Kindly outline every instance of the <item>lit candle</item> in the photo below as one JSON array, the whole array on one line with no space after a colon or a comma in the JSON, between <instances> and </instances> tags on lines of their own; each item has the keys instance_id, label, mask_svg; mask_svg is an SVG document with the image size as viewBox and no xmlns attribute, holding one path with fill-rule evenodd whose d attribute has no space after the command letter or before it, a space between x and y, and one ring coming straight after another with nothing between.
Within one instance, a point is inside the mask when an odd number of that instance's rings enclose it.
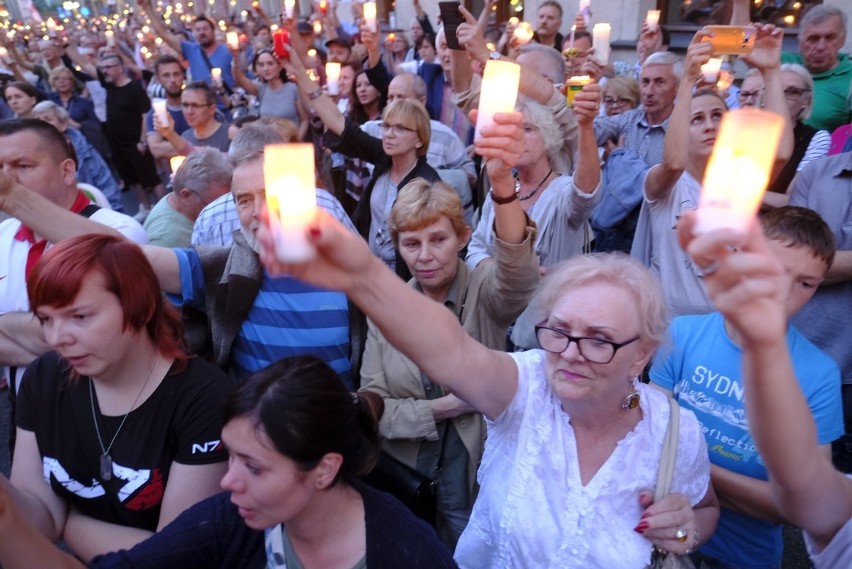
<instances>
[{"instance_id":1,"label":"lit candle","mask_svg":"<svg viewBox=\"0 0 852 569\"><path fill-rule=\"evenodd\" d=\"M276 256L281 262L301 262L309 260L315 256L315 249L306 236L307 226L316 218L316 198L314 164L314 148L312 144L277 144L264 147L264 176L269 226L274 239Z\"/></svg>"},{"instance_id":2,"label":"lit candle","mask_svg":"<svg viewBox=\"0 0 852 569\"><path fill-rule=\"evenodd\" d=\"M604 23L594 24L592 33L593 37L594 59L601 65L607 65L609 61L611 50L610 46L611 28L610 24Z\"/></svg>"},{"instance_id":3,"label":"lit candle","mask_svg":"<svg viewBox=\"0 0 852 569\"><path fill-rule=\"evenodd\" d=\"M754 220L776 156L784 122L780 115L754 108L731 110L724 115L716 142L706 170L697 215L696 234L722 228L747 229Z\"/></svg>"},{"instance_id":4,"label":"lit candle","mask_svg":"<svg viewBox=\"0 0 852 569\"><path fill-rule=\"evenodd\" d=\"M534 32L531 25L527 22L522 22L514 29L513 35L516 45L526 45L532 40Z\"/></svg>"},{"instance_id":5,"label":"lit candle","mask_svg":"<svg viewBox=\"0 0 852 569\"><path fill-rule=\"evenodd\" d=\"M574 45L575 38L576 26L572 24L571 28L569 42L569 49L573 49Z\"/></svg>"},{"instance_id":6,"label":"lit candle","mask_svg":"<svg viewBox=\"0 0 852 569\"><path fill-rule=\"evenodd\" d=\"M377 32L377 7L375 2L365 2L363 5L363 11L364 21L367 29L374 33Z\"/></svg>"},{"instance_id":7,"label":"lit candle","mask_svg":"<svg viewBox=\"0 0 852 569\"><path fill-rule=\"evenodd\" d=\"M115 35L113 30L109 29L104 32L105 34L106 42L108 46L112 46L115 45Z\"/></svg>"},{"instance_id":8,"label":"lit candle","mask_svg":"<svg viewBox=\"0 0 852 569\"><path fill-rule=\"evenodd\" d=\"M316 35L320 35L322 32L322 24L320 20L315 20L313 24L313 30Z\"/></svg>"},{"instance_id":9,"label":"lit candle","mask_svg":"<svg viewBox=\"0 0 852 569\"><path fill-rule=\"evenodd\" d=\"M226 33L226 41L229 49L234 50L239 50L239 36L238 32L234 31L230 31Z\"/></svg>"},{"instance_id":10,"label":"lit candle","mask_svg":"<svg viewBox=\"0 0 852 569\"><path fill-rule=\"evenodd\" d=\"M320 13L324 16L328 13L328 1L326 0L320 0L319 5L319 9Z\"/></svg>"},{"instance_id":11,"label":"lit candle","mask_svg":"<svg viewBox=\"0 0 852 569\"><path fill-rule=\"evenodd\" d=\"M653 32L657 30L659 23L661 12L660 10L648 10L646 17L646 23L649 30Z\"/></svg>"},{"instance_id":12,"label":"lit candle","mask_svg":"<svg viewBox=\"0 0 852 569\"><path fill-rule=\"evenodd\" d=\"M53 18L49 18L46 23L46 26L49 33L51 35L56 32L57 25Z\"/></svg>"},{"instance_id":13,"label":"lit candle","mask_svg":"<svg viewBox=\"0 0 852 569\"><path fill-rule=\"evenodd\" d=\"M586 75L570 77L566 83L568 88L566 94L568 106L573 108L573 104L576 94L582 91L583 86L592 83L592 78Z\"/></svg>"},{"instance_id":14,"label":"lit candle","mask_svg":"<svg viewBox=\"0 0 852 569\"><path fill-rule=\"evenodd\" d=\"M325 66L325 70L327 81L328 91L330 95L339 95L339 78L342 64L334 62L328 62Z\"/></svg>"},{"instance_id":15,"label":"lit candle","mask_svg":"<svg viewBox=\"0 0 852 569\"><path fill-rule=\"evenodd\" d=\"M579 0L579 12L583 15L586 27L588 27L590 21L591 13L590 6L591 0Z\"/></svg>"},{"instance_id":16,"label":"lit candle","mask_svg":"<svg viewBox=\"0 0 852 569\"><path fill-rule=\"evenodd\" d=\"M478 138L482 127L493 124L493 116L497 113L514 111L520 77L520 66L512 62L495 60L487 60L482 79L479 109L474 138Z\"/></svg>"},{"instance_id":17,"label":"lit candle","mask_svg":"<svg viewBox=\"0 0 852 569\"><path fill-rule=\"evenodd\" d=\"M722 59L718 58L710 58L707 63L701 65L701 70L704 82L711 84L715 84L718 81L719 73L722 63Z\"/></svg>"},{"instance_id":18,"label":"lit candle","mask_svg":"<svg viewBox=\"0 0 852 569\"><path fill-rule=\"evenodd\" d=\"M285 14L286 18L291 19L294 17L295 5L295 0L284 0L284 4Z\"/></svg>"},{"instance_id":19,"label":"lit candle","mask_svg":"<svg viewBox=\"0 0 852 569\"><path fill-rule=\"evenodd\" d=\"M164 99L152 99L152 106L154 113L157 117L160 124L164 126L168 124L168 118L167 101Z\"/></svg>"},{"instance_id":20,"label":"lit candle","mask_svg":"<svg viewBox=\"0 0 852 569\"><path fill-rule=\"evenodd\" d=\"M180 155L170 157L169 161L172 173L172 178L178 170L186 158L187 157ZM177 188L178 191L182 188Z\"/></svg>"},{"instance_id":21,"label":"lit candle","mask_svg":"<svg viewBox=\"0 0 852 569\"><path fill-rule=\"evenodd\" d=\"M793 15L786 15L783 20L786 25L788 26L792 26L795 22L795 16Z\"/></svg>"},{"instance_id":22,"label":"lit candle","mask_svg":"<svg viewBox=\"0 0 852 569\"><path fill-rule=\"evenodd\" d=\"M508 19L508 23L512 28L516 28L518 26L519 22L519 18L513 16Z\"/></svg>"},{"instance_id":23,"label":"lit candle","mask_svg":"<svg viewBox=\"0 0 852 569\"><path fill-rule=\"evenodd\" d=\"M217 67L211 68L211 80L213 84L217 86L221 85L222 79L222 69Z\"/></svg>"},{"instance_id":24,"label":"lit candle","mask_svg":"<svg viewBox=\"0 0 852 569\"><path fill-rule=\"evenodd\" d=\"M289 51L288 47L289 41L289 34L287 30L282 28L283 29L276 29L273 34L273 46L276 56L282 59L289 58Z\"/></svg>"}]
</instances>

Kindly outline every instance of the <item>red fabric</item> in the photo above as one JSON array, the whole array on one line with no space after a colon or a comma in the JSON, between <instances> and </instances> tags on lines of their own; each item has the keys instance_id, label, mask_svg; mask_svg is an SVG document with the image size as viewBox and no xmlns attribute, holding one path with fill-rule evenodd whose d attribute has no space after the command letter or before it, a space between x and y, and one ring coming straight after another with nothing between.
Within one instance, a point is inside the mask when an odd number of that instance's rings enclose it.
<instances>
[{"instance_id":1,"label":"red fabric","mask_svg":"<svg viewBox=\"0 0 852 569\"><path fill-rule=\"evenodd\" d=\"M46 240L36 241L33 231L28 227L22 224L19 230L15 233L14 238L20 241L26 241L30 243L31 247L28 253L25 269L25 276L29 277L31 270L44 253L47 244ZM82 192L78 191L77 196L69 211L77 214L81 213L91 202L87 196Z\"/></svg>"}]
</instances>

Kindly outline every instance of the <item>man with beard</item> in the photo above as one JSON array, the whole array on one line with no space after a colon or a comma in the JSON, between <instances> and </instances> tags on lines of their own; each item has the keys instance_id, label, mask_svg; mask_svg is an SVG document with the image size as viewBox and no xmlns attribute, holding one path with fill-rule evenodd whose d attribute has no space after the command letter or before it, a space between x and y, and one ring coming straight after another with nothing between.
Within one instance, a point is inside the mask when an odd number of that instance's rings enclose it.
<instances>
[{"instance_id":1,"label":"man with beard","mask_svg":"<svg viewBox=\"0 0 852 569\"><path fill-rule=\"evenodd\" d=\"M265 146L285 142L273 127L262 125L250 125L241 130L235 139L229 157L234 169L231 190L241 225L231 246L203 246L181 249L147 246L143 248L159 279L163 290L184 310L187 338L192 352L205 355L239 380L283 357L310 354L322 359L337 372L350 389L356 388L352 379L357 377L366 324L342 293L312 287L290 277L270 277L260 263L256 235L265 201L263 163ZM56 241L85 233L119 234L108 227L76 215L50 203L43 203L38 213L23 209L18 217L36 232ZM0 173L0 199L15 204L16 194L26 191L16 186L3 184L4 177Z\"/></svg>"},{"instance_id":2,"label":"man with beard","mask_svg":"<svg viewBox=\"0 0 852 569\"><path fill-rule=\"evenodd\" d=\"M179 135L190 128L183 114L181 104L181 95L185 79L185 71L177 58L171 55L163 55L155 61L154 71L156 79L163 87L166 94L167 110L172 119L174 131ZM149 149L155 158L170 158L177 154L173 146L156 131L153 124L153 110L146 115L147 137Z\"/></svg>"},{"instance_id":3,"label":"man with beard","mask_svg":"<svg viewBox=\"0 0 852 569\"><path fill-rule=\"evenodd\" d=\"M213 21L202 15L197 17L193 24L193 30L195 41L182 40L171 33L157 12L152 6L150 0L139 0L138 5L150 17L151 25L160 37L171 47L188 61L190 74L193 81L203 81L211 85L212 79L211 68L221 68L223 83L231 89L234 85L234 80L232 74L232 66L233 58L226 46L217 42L215 33L216 27Z\"/></svg>"}]
</instances>

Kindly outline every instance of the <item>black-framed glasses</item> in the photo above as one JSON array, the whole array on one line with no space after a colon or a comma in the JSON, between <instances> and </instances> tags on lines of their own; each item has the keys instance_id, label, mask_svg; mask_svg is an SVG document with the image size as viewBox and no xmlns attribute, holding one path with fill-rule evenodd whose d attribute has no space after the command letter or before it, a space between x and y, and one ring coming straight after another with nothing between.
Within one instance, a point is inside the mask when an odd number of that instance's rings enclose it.
<instances>
[{"instance_id":1,"label":"black-framed glasses","mask_svg":"<svg viewBox=\"0 0 852 569\"><path fill-rule=\"evenodd\" d=\"M595 337L572 336L561 330L538 324L535 328L536 336L542 349L549 352L560 354L566 350L572 342L577 344L580 355L589 362L601 364L607 364L612 360L618 350L638 340L640 335L624 342L619 343Z\"/></svg>"},{"instance_id":2,"label":"black-framed glasses","mask_svg":"<svg viewBox=\"0 0 852 569\"><path fill-rule=\"evenodd\" d=\"M801 88L789 87L784 90L784 94L786 98L791 99L795 99L801 97L804 93L812 91L807 88Z\"/></svg>"},{"instance_id":3,"label":"black-framed glasses","mask_svg":"<svg viewBox=\"0 0 852 569\"><path fill-rule=\"evenodd\" d=\"M401 135L407 132L416 132L416 130L399 124L395 124L381 123L379 126L383 134L391 134L395 136Z\"/></svg>"}]
</instances>

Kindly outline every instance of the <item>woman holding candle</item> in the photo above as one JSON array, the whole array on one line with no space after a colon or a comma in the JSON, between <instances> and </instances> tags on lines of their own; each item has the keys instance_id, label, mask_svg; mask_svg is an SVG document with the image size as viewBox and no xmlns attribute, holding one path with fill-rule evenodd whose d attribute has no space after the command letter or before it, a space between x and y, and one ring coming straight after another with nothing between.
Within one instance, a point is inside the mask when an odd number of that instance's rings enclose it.
<instances>
[{"instance_id":1,"label":"woman holding candle","mask_svg":"<svg viewBox=\"0 0 852 569\"><path fill-rule=\"evenodd\" d=\"M682 213L697 208L702 180L716 140L721 119L727 111L726 103L716 91L703 89L693 93L693 86L701 77L701 66L712 56L712 45L704 39L709 35L702 30L695 35L688 49L675 104L666 132L662 162L649 170L644 180L644 199L630 255L643 261L661 280L669 307L673 315L700 314L712 311L712 306L702 281L700 271L677 245L672 230ZM761 70L765 84L765 108L783 116L789 116L781 85L780 60L781 32L768 25L759 28L754 52L743 58L751 65ZM792 130L787 126L775 163L781 165L789 156L792 146Z\"/></svg>"},{"instance_id":2,"label":"woman holding candle","mask_svg":"<svg viewBox=\"0 0 852 569\"><path fill-rule=\"evenodd\" d=\"M252 62L252 69L258 79L253 81L246 76L240 65L239 48L228 44L233 57L233 75L235 80L248 94L256 96L260 103L259 116L271 116L285 118L299 125L300 135L300 140L306 135L308 127L308 119L305 107L299 95L298 87L293 83L288 81L285 70L281 65L272 49L261 49L255 55Z\"/></svg>"},{"instance_id":3,"label":"woman holding candle","mask_svg":"<svg viewBox=\"0 0 852 569\"><path fill-rule=\"evenodd\" d=\"M138 246L113 236L87 235L66 240L49 249L28 274L27 282L30 304L52 351L40 356L27 368L18 393L16 412L17 433L10 482L0 479L31 522L50 540L62 539L76 555L86 560L111 550L132 547L172 521L189 506L217 492L217 480L224 474L227 455L218 443L221 433L221 410L234 381L207 362L187 355L183 347L183 330L178 315L163 296L156 276Z\"/></svg>"},{"instance_id":4,"label":"woman holding candle","mask_svg":"<svg viewBox=\"0 0 852 569\"><path fill-rule=\"evenodd\" d=\"M719 510L709 480L706 445L692 412L678 411L680 427L672 493L654 503L649 490L655 486L664 437L672 408L666 395L636 379L658 346L666 328L665 305L656 279L636 262L619 255L580 256L551 270L531 304L538 317L537 336L543 348L514 354L488 349L467 334L455 314L401 282L372 256L366 245L324 214L308 232L318 251L317 259L301 265L283 265L275 261L267 228L261 231L262 258L271 274L285 272L318 285L340 289L359 305L385 337L433 381L488 418L488 438L478 476L481 487L468 525L454 554L461 567L568 567L645 568L654 546L681 554L701 543L714 529Z\"/></svg>"},{"instance_id":5,"label":"woman holding candle","mask_svg":"<svg viewBox=\"0 0 852 569\"><path fill-rule=\"evenodd\" d=\"M354 395L346 390L336 372L314 357L287 357L252 375L225 403L222 441L232 455L228 470L221 482L224 491L190 508L163 530L132 549L100 556L87 566L93 569L213 569L245 569L289 567L447 569L455 567L451 555L438 540L433 529L390 496L364 485L358 478L372 468L378 452L377 422L382 410L382 400L373 394ZM5 537L0 543L0 561L6 569L52 568L57 569L83 569L84 565L43 538L26 521L16 505L0 487L0 529Z\"/></svg>"},{"instance_id":6,"label":"woman holding candle","mask_svg":"<svg viewBox=\"0 0 852 569\"><path fill-rule=\"evenodd\" d=\"M477 139L477 152L485 157L495 199L510 201L495 207L495 262L481 265L471 272L457 256L467 243L471 232L464 220L462 203L456 192L444 184L415 180L402 188L392 210L389 224L395 245L414 278L409 285L450 309L473 338L494 349L504 349L507 326L525 309L538 281L537 261L533 246L535 230L514 195L511 168L523 151L524 140L520 112L501 120L500 127L506 132ZM384 398L386 411L380 423L384 451L429 477L437 479L437 530L445 544L453 549L469 518L476 492L476 473L481 457L485 431L481 416L450 392L433 383L407 358L392 346L376 327L371 325L361 369L362 389L375 392Z\"/></svg>"},{"instance_id":7,"label":"woman holding candle","mask_svg":"<svg viewBox=\"0 0 852 569\"><path fill-rule=\"evenodd\" d=\"M600 93L598 85L588 84L575 96L574 109L578 126L578 144L577 165L573 175L568 174L562 157L563 137L550 109L525 98L517 105L524 117L525 149L516 165L517 178L516 191L522 207L537 224L536 251L541 266L546 268L583 251L588 242L589 229L587 221L596 203L600 178L600 164L594 134L593 121L599 109ZM483 204L481 217L469 246L466 260L469 267L473 268L492 256L494 238L491 230L494 220L495 207L490 199Z\"/></svg>"}]
</instances>

